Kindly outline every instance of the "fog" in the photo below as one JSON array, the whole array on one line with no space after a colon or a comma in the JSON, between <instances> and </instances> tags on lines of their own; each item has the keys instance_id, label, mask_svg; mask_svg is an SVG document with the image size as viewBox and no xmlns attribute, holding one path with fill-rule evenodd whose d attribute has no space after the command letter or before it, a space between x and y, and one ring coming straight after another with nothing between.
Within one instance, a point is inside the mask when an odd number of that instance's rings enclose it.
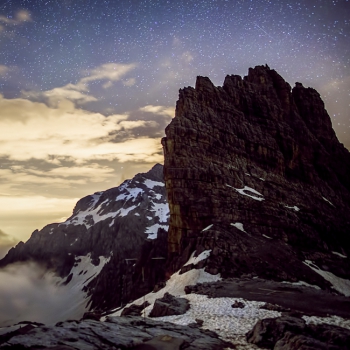
<instances>
[{"instance_id":1,"label":"fog","mask_svg":"<svg viewBox=\"0 0 350 350\"><path fill-rule=\"evenodd\" d=\"M15 239L10 236L0 229L0 259L1 259L6 255L10 248L12 248L17 242Z\"/></svg>"},{"instance_id":2,"label":"fog","mask_svg":"<svg viewBox=\"0 0 350 350\"><path fill-rule=\"evenodd\" d=\"M50 325L69 319L79 319L83 316L87 302L86 295L78 288L68 286L60 286L62 279L56 276L51 272L45 270L35 263L29 263L25 264L12 264L0 270L0 327L12 325L21 321L27 321L38 322Z\"/></svg>"}]
</instances>

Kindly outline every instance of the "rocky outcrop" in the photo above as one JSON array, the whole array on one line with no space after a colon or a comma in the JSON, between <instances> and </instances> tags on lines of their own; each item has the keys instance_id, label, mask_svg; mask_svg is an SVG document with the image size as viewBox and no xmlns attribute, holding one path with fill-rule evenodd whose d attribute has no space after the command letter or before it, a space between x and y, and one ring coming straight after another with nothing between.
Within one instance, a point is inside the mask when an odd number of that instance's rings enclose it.
<instances>
[{"instance_id":1,"label":"rocky outcrop","mask_svg":"<svg viewBox=\"0 0 350 350\"><path fill-rule=\"evenodd\" d=\"M15 263L33 261L43 266L48 270L52 270L61 278L59 284L76 289L78 284L89 303L87 309L97 312L104 312L133 300L151 291L155 284L165 280L165 266L168 220L169 214L163 178L163 165L157 164L149 172L136 175L133 179L124 181L120 186L82 198L75 206L72 216L62 223L54 223L34 232L26 243L21 242L0 261L0 268Z\"/></svg>"},{"instance_id":2,"label":"rocky outcrop","mask_svg":"<svg viewBox=\"0 0 350 350\"><path fill-rule=\"evenodd\" d=\"M168 245L170 255L169 270L174 271L180 268L194 251L198 254L211 248L211 253L205 262L206 271L226 277L255 276L275 280L304 281L325 289L333 288L346 295L350 292L350 286L346 280L350 279L350 187L350 153L338 141L332 127L331 122L320 96L314 89L304 87L299 83L292 89L277 72L266 66L256 66L243 78L235 75L227 76L222 87L215 87L207 77L197 77L195 88L189 87L180 90L175 117L166 129L166 136L162 141L165 156L164 173L170 211L170 221Z\"/></svg>"},{"instance_id":3,"label":"rocky outcrop","mask_svg":"<svg viewBox=\"0 0 350 350\"><path fill-rule=\"evenodd\" d=\"M185 314L190 307L188 299L182 298L177 298L167 292L166 292L162 298L156 300L152 309L148 317L159 317Z\"/></svg>"},{"instance_id":4,"label":"rocky outcrop","mask_svg":"<svg viewBox=\"0 0 350 350\"><path fill-rule=\"evenodd\" d=\"M230 344L218 338L217 334L208 330L203 330L193 324L192 326L183 326L165 322L158 322L150 319L146 319L139 317L107 317L106 322L101 322L92 320L72 321L62 322L54 326L49 327L43 326L32 329L25 333L5 338L0 338L0 349L41 349L61 347L67 349L85 350L118 349L167 349L169 345L181 345L192 350L200 350L204 349L221 350L230 345ZM159 347L163 343L163 347Z\"/></svg>"},{"instance_id":5,"label":"rocky outcrop","mask_svg":"<svg viewBox=\"0 0 350 350\"><path fill-rule=\"evenodd\" d=\"M278 318L260 320L251 331L247 333L247 341L263 348L278 350L295 350L299 349L316 350L347 350L350 343L350 330L344 328L326 324L314 325L313 324L307 325L305 321L301 318L287 316L283 316Z\"/></svg>"},{"instance_id":6,"label":"rocky outcrop","mask_svg":"<svg viewBox=\"0 0 350 350\"><path fill-rule=\"evenodd\" d=\"M125 307L121 313L121 316L142 316L142 312L146 307L150 305L150 303L146 301L140 305L134 304L130 305L129 307Z\"/></svg>"}]
</instances>

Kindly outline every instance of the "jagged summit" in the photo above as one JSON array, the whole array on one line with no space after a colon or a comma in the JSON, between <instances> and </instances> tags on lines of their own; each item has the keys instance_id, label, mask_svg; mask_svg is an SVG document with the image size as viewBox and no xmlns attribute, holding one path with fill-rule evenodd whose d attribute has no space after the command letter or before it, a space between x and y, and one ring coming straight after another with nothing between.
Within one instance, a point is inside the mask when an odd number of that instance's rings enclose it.
<instances>
[{"instance_id":1,"label":"jagged summit","mask_svg":"<svg viewBox=\"0 0 350 350\"><path fill-rule=\"evenodd\" d=\"M194 251L198 254L205 250L213 250L206 263L206 270L214 274L219 273L227 277L247 274L275 280L304 281L327 289L332 285L320 275L334 276L349 279L350 225L350 154L337 139L331 125L331 121L318 92L311 88L305 88L299 83L293 88L274 70L265 65L249 69L248 76L227 75L222 87L215 87L208 77L197 77L195 88L189 87L180 90L175 117L166 129L166 136L162 141L165 156L164 173L170 209L169 248L172 259L170 265L175 269L180 268Z\"/></svg>"}]
</instances>

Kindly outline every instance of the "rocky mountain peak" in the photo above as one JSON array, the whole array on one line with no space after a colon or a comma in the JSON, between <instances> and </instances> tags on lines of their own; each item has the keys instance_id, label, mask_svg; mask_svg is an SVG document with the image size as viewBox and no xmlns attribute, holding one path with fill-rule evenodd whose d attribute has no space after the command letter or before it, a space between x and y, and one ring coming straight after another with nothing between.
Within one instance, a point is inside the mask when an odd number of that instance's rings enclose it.
<instances>
[{"instance_id":1,"label":"rocky mountain peak","mask_svg":"<svg viewBox=\"0 0 350 350\"><path fill-rule=\"evenodd\" d=\"M164 173L170 211L170 222L168 243L173 270L179 269L194 251L199 254L203 251L212 250L206 262L206 271L216 274L239 277L245 274L278 280L303 281L330 289L330 284L321 276L324 270L341 278L349 278L349 267L350 241L347 233L350 228L350 188L349 184L350 154L337 139L331 125L331 121L319 94L313 88L305 88L299 83L293 88L274 70L265 65L249 69L248 76L227 75L222 87L215 87L208 77L197 77L195 88L187 87L180 90L175 117L166 129L166 136L162 141L165 156Z\"/></svg>"}]
</instances>

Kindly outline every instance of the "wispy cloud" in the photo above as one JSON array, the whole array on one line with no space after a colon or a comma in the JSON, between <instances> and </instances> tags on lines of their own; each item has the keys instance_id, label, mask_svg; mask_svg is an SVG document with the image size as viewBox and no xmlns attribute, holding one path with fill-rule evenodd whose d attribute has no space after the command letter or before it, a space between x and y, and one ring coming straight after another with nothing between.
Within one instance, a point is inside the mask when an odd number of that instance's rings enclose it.
<instances>
[{"instance_id":1,"label":"wispy cloud","mask_svg":"<svg viewBox=\"0 0 350 350\"><path fill-rule=\"evenodd\" d=\"M100 80L112 81L113 82L121 80L123 76L136 67L136 64L123 64L111 63L107 63L98 67L86 72L86 76L79 81L78 86L84 85L90 82Z\"/></svg>"},{"instance_id":2,"label":"wispy cloud","mask_svg":"<svg viewBox=\"0 0 350 350\"><path fill-rule=\"evenodd\" d=\"M1 15L0 16L0 23L2 23L6 25L10 25L13 26L21 24L24 22L28 22L32 21L31 14L28 10L22 9L17 12L13 18L9 16L8 17Z\"/></svg>"},{"instance_id":3,"label":"wispy cloud","mask_svg":"<svg viewBox=\"0 0 350 350\"><path fill-rule=\"evenodd\" d=\"M4 65L0 65L0 77L4 76L4 75L11 69L9 68L8 67Z\"/></svg>"},{"instance_id":4,"label":"wispy cloud","mask_svg":"<svg viewBox=\"0 0 350 350\"><path fill-rule=\"evenodd\" d=\"M90 70L84 71L84 77L79 80L76 84L70 83L64 86L41 92L35 91L26 91L22 92L23 96L33 99L44 99L52 106L56 106L64 100L68 100L81 104L94 101L98 99L90 93L89 84L93 82L100 82L102 87L105 89L109 88L116 82L121 80L124 76L135 68L137 64L129 64L107 63ZM133 81L134 78L130 78L126 81Z\"/></svg>"},{"instance_id":5,"label":"wispy cloud","mask_svg":"<svg viewBox=\"0 0 350 350\"><path fill-rule=\"evenodd\" d=\"M69 318L78 319L82 317L85 311L85 307L87 300L84 300L85 294L78 289L71 288L70 286L56 286L62 280L39 265L31 263L25 264L16 264L10 265L0 270L0 327L11 325L21 321L28 320L45 323L50 325Z\"/></svg>"},{"instance_id":6,"label":"wispy cloud","mask_svg":"<svg viewBox=\"0 0 350 350\"><path fill-rule=\"evenodd\" d=\"M174 117L175 113L174 109L173 107L152 105L147 105L145 106L140 108L140 111L151 113L153 114L166 116L172 118Z\"/></svg>"}]
</instances>

